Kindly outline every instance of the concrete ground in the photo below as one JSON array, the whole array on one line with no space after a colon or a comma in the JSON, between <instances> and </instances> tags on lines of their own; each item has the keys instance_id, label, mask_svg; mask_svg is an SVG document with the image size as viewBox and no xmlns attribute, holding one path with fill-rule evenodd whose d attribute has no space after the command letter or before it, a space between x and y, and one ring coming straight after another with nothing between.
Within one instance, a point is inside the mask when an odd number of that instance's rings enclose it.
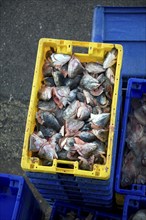
<instances>
[{"instance_id":1,"label":"concrete ground","mask_svg":"<svg viewBox=\"0 0 146 220\"><path fill-rule=\"evenodd\" d=\"M45 38L67 39L83 41L90 41L91 39L92 24L93 10L96 5L117 6L146 6L145 0L129 0L125 1L121 0L108 0L110 1L102 0L103 1L95 0L81 0L83 1L75 0L29 0L31 1L23 0L0 0L0 172L22 175L25 175L20 166L21 155L27 114L30 96L36 57L38 42L40 38ZM47 204L31 185L32 190L39 201L45 213L47 220L50 214L50 208Z\"/></svg>"}]
</instances>

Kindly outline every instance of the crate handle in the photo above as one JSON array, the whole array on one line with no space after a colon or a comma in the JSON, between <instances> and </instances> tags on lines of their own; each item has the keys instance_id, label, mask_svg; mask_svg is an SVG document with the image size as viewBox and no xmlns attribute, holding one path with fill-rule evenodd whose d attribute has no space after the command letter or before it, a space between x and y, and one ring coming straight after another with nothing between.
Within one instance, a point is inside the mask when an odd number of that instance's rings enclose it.
<instances>
[{"instance_id":1,"label":"crate handle","mask_svg":"<svg viewBox=\"0 0 146 220\"><path fill-rule=\"evenodd\" d=\"M55 168L60 168L58 169L62 168L61 169L69 170L73 169L71 170L78 169L78 162L76 161L72 161L58 160L54 159L54 161L53 165L57 167ZM65 167L65 165L70 165L71 167L72 168Z\"/></svg>"}]
</instances>

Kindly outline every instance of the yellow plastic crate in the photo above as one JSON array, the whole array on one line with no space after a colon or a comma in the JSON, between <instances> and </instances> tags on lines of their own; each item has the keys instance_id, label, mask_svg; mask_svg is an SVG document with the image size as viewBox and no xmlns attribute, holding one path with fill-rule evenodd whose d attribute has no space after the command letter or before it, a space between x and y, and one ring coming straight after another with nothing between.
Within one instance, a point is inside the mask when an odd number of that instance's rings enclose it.
<instances>
[{"instance_id":1,"label":"yellow plastic crate","mask_svg":"<svg viewBox=\"0 0 146 220\"><path fill-rule=\"evenodd\" d=\"M76 176L80 176L83 177L100 179L105 180L110 178L111 167L112 159L112 153L114 132L116 112L117 101L119 84L120 78L120 73L122 62L123 49L121 45L115 44L96 43L90 42L86 42L66 40L50 39L42 38L44 39L40 39L38 49L35 69L31 95L26 126L22 155L21 164L23 170L32 172L53 173L61 173L72 174ZM36 124L35 120L35 116L37 111L37 106L38 100L37 93L41 86L41 81L43 77L42 71L42 67L44 63L45 57L46 52L51 48L49 47L53 47L57 53L69 54L70 55L72 54L74 49L78 49L79 47L88 49L88 53L74 53L77 58L82 62L95 62L97 61L102 62L106 53L114 47L118 50L117 62L115 76L115 82L111 110L110 127L109 132L107 152L107 159L105 165L95 164L92 171L88 171L79 169L78 161L70 161L53 159L53 166L42 166L40 158L34 158L29 150L29 137L33 132ZM72 165L72 168L66 168L58 167L63 164L67 164Z\"/></svg>"}]
</instances>

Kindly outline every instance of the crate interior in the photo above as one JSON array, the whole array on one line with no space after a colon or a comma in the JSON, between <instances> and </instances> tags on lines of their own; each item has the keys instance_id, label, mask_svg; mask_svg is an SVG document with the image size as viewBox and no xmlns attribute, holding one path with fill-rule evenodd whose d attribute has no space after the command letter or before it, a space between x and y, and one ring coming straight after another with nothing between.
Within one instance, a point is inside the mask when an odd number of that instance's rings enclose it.
<instances>
[{"instance_id":1,"label":"crate interior","mask_svg":"<svg viewBox=\"0 0 146 220\"><path fill-rule=\"evenodd\" d=\"M139 198L132 199L134 198L129 198L129 202L127 212L127 218L130 218L132 215L137 214L135 213L141 209L145 209L146 211L146 198L142 197L144 198L140 197L142 198L137 199Z\"/></svg>"}]
</instances>

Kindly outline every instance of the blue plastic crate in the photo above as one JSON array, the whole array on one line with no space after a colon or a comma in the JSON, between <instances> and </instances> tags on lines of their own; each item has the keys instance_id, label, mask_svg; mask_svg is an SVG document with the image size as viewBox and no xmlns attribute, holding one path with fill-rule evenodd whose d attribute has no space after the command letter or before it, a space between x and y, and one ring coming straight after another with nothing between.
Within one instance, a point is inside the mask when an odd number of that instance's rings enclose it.
<instances>
[{"instance_id":1,"label":"blue plastic crate","mask_svg":"<svg viewBox=\"0 0 146 220\"><path fill-rule=\"evenodd\" d=\"M125 189L120 186L121 176L121 172L122 168L124 151L125 147L125 141L127 128L128 116L130 109L131 98L141 98L144 92L145 94L146 92L146 80L142 79L134 78L132 78L128 80L128 85L126 95L125 105L123 119L122 125L121 136L119 151L117 167L116 175L115 188L116 192L126 195L135 195L146 196L146 185L134 184L132 184L130 188L126 189Z\"/></svg>"},{"instance_id":2,"label":"blue plastic crate","mask_svg":"<svg viewBox=\"0 0 146 220\"><path fill-rule=\"evenodd\" d=\"M92 209L88 207L78 206L70 204L57 202L54 205L51 213L50 220L56 220L60 219L61 216L65 216L64 217L68 214L67 213L73 212L75 213L75 217L81 219L81 220L85 220L89 213L92 214L92 220L98 220L96 219L105 220L121 220L121 215L119 214L105 213L106 212L95 211L98 209Z\"/></svg>"},{"instance_id":3,"label":"blue plastic crate","mask_svg":"<svg viewBox=\"0 0 146 220\"><path fill-rule=\"evenodd\" d=\"M123 216L122 220L126 220L130 218L130 216L134 215L138 210L142 209L146 209L146 197L137 196L133 196L127 195L129 196L126 196L124 203L123 212Z\"/></svg>"},{"instance_id":4,"label":"blue plastic crate","mask_svg":"<svg viewBox=\"0 0 146 220\"><path fill-rule=\"evenodd\" d=\"M35 220L39 220L43 219L44 216L42 211L40 208L39 204L32 193L25 181L23 177L14 175L4 174L0 174L0 219L5 220Z\"/></svg>"},{"instance_id":5,"label":"blue plastic crate","mask_svg":"<svg viewBox=\"0 0 146 220\"><path fill-rule=\"evenodd\" d=\"M113 43L118 44L122 44L124 52L123 55L123 60L121 73L124 78L135 77L146 77L146 20L146 7L107 7L97 6L94 10L93 22L92 31L92 41L97 42Z\"/></svg>"}]
</instances>

